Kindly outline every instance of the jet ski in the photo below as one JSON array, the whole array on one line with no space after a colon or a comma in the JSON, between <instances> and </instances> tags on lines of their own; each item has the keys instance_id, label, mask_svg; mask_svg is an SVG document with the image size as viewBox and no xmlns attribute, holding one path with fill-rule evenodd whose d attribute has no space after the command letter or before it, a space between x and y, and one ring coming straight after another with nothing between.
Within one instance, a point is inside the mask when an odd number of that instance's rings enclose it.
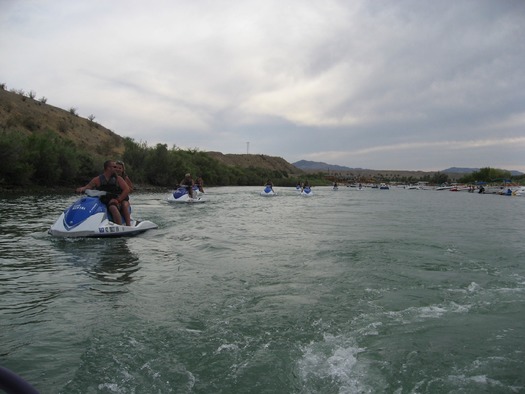
<instances>
[{"instance_id":1,"label":"jet ski","mask_svg":"<svg viewBox=\"0 0 525 394\"><path fill-rule=\"evenodd\" d=\"M86 190L84 195L64 211L48 231L50 235L58 237L112 237L133 236L144 232L148 230L159 228L156 224L150 221L139 221L131 218L130 226L115 224L111 219L105 204L101 202L99 197L105 195L106 191L90 190Z\"/></svg>"},{"instance_id":2,"label":"jet ski","mask_svg":"<svg viewBox=\"0 0 525 394\"><path fill-rule=\"evenodd\" d=\"M184 187L178 187L166 200L171 203L201 203L206 202L204 198L199 195L204 194L198 190L198 186L193 188L193 198L190 197L186 188Z\"/></svg>"},{"instance_id":3,"label":"jet ski","mask_svg":"<svg viewBox=\"0 0 525 394\"><path fill-rule=\"evenodd\" d=\"M270 186L266 186L265 189L259 194L262 196L268 197L275 196L276 194Z\"/></svg>"},{"instance_id":4,"label":"jet ski","mask_svg":"<svg viewBox=\"0 0 525 394\"><path fill-rule=\"evenodd\" d=\"M309 186L305 186L307 187L304 187L301 193L301 195L306 197L313 196L313 192Z\"/></svg>"}]
</instances>

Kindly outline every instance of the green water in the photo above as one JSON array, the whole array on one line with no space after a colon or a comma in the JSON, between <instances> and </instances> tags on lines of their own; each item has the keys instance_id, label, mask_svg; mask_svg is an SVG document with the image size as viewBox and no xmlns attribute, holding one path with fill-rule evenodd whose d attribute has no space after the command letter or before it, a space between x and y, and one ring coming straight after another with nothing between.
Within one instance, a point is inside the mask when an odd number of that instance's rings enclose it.
<instances>
[{"instance_id":1,"label":"green water","mask_svg":"<svg viewBox=\"0 0 525 394\"><path fill-rule=\"evenodd\" d=\"M338 191L314 187L314 197L301 197L292 189L276 188L277 197L259 197L260 188L209 188L206 204L182 205L165 203L166 194L135 194L132 199L134 217L158 223L159 228L133 238L64 240L50 237L46 231L75 196L0 196L0 365L17 372L43 393L500 393L525 392L525 198L440 191L367 189L360 191L342 187Z\"/></svg>"}]
</instances>

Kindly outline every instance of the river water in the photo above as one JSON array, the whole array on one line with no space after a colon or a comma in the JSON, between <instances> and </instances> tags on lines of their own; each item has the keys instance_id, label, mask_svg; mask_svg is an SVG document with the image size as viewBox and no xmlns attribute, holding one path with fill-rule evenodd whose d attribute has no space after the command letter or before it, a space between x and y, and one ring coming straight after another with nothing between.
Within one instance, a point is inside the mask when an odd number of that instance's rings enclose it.
<instances>
[{"instance_id":1,"label":"river water","mask_svg":"<svg viewBox=\"0 0 525 394\"><path fill-rule=\"evenodd\" d=\"M277 197L259 197L260 188L207 188L207 203L190 205L167 204L167 193L133 194L134 217L154 221L160 228L132 238L98 239L55 239L46 232L62 210L76 199L75 195L0 196L0 364L18 373L43 393L500 393L525 392L525 198L425 190L366 190L315 188L313 197L301 197L291 188L276 188Z\"/></svg>"}]
</instances>

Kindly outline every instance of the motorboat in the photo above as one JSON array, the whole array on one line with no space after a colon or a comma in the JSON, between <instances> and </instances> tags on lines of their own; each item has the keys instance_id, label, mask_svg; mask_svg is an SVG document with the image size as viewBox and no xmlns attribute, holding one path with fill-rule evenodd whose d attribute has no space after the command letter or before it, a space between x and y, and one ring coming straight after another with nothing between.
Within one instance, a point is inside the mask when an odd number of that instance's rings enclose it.
<instances>
[{"instance_id":1,"label":"motorboat","mask_svg":"<svg viewBox=\"0 0 525 394\"><path fill-rule=\"evenodd\" d=\"M90 190L86 190L85 195L76 201L63 212L47 232L51 235L58 237L112 237L133 236L158 227L155 223L147 220L141 221L131 218L130 226L123 224L117 224L113 222L105 204L101 202L100 197L106 195L106 191Z\"/></svg>"},{"instance_id":2,"label":"motorboat","mask_svg":"<svg viewBox=\"0 0 525 394\"><path fill-rule=\"evenodd\" d=\"M525 186L522 186L517 189L513 191L513 195L516 196L520 196L524 197L525 195Z\"/></svg>"},{"instance_id":3,"label":"motorboat","mask_svg":"<svg viewBox=\"0 0 525 394\"><path fill-rule=\"evenodd\" d=\"M264 190L260 192L260 195L263 196L267 197L271 197L276 195L276 193L273 189L272 187L267 185Z\"/></svg>"},{"instance_id":4,"label":"motorboat","mask_svg":"<svg viewBox=\"0 0 525 394\"><path fill-rule=\"evenodd\" d=\"M178 187L175 191L174 190L166 200L170 203L202 203L206 200L200 195L204 193L199 192L198 188L193 187L193 197L190 196L186 187Z\"/></svg>"},{"instance_id":5,"label":"motorboat","mask_svg":"<svg viewBox=\"0 0 525 394\"><path fill-rule=\"evenodd\" d=\"M313 196L313 192L310 186L305 186L307 187L304 187L301 193L301 197L302 196L308 197Z\"/></svg>"}]
</instances>

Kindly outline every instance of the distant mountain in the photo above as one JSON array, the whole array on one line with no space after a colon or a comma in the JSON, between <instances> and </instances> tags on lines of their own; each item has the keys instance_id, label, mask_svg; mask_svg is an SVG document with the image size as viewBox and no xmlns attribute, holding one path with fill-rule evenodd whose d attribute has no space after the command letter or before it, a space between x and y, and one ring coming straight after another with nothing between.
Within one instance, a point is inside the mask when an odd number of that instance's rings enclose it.
<instances>
[{"instance_id":1,"label":"distant mountain","mask_svg":"<svg viewBox=\"0 0 525 394\"><path fill-rule=\"evenodd\" d=\"M302 160L295 162L292 165L304 171L330 171L349 172L354 171L372 173L380 172L387 173L419 173L422 171L410 171L388 170L375 170L359 168L354 168L321 162ZM451 167L439 172L453 174L457 176L461 176L464 174L468 174L481 170L478 168ZM523 175L522 171L510 170L509 172L514 176Z\"/></svg>"},{"instance_id":2,"label":"distant mountain","mask_svg":"<svg viewBox=\"0 0 525 394\"><path fill-rule=\"evenodd\" d=\"M479 168L465 168L455 167L451 167L446 169L441 171L441 172L446 173L464 174L468 174L477 171L479 171Z\"/></svg>"},{"instance_id":3,"label":"distant mountain","mask_svg":"<svg viewBox=\"0 0 525 394\"><path fill-rule=\"evenodd\" d=\"M349 171L356 170L356 168L353 168L331 164L329 164L322 162L309 161L305 160L301 160L291 164L300 169L308 171L315 170L325 171L329 169L331 171Z\"/></svg>"},{"instance_id":4,"label":"distant mountain","mask_svg":"<svg viewBox=\"0 0 525 394\"><path fill-rule=\"evenodd\" d=\"M478 168L466 168L453 167L440 171L444 173L461 174L468 174L481 170ZM516 176L523 175L523 173L519 171L513 170L509 170L512 176Z\"/></svg>"}]
</instances>

